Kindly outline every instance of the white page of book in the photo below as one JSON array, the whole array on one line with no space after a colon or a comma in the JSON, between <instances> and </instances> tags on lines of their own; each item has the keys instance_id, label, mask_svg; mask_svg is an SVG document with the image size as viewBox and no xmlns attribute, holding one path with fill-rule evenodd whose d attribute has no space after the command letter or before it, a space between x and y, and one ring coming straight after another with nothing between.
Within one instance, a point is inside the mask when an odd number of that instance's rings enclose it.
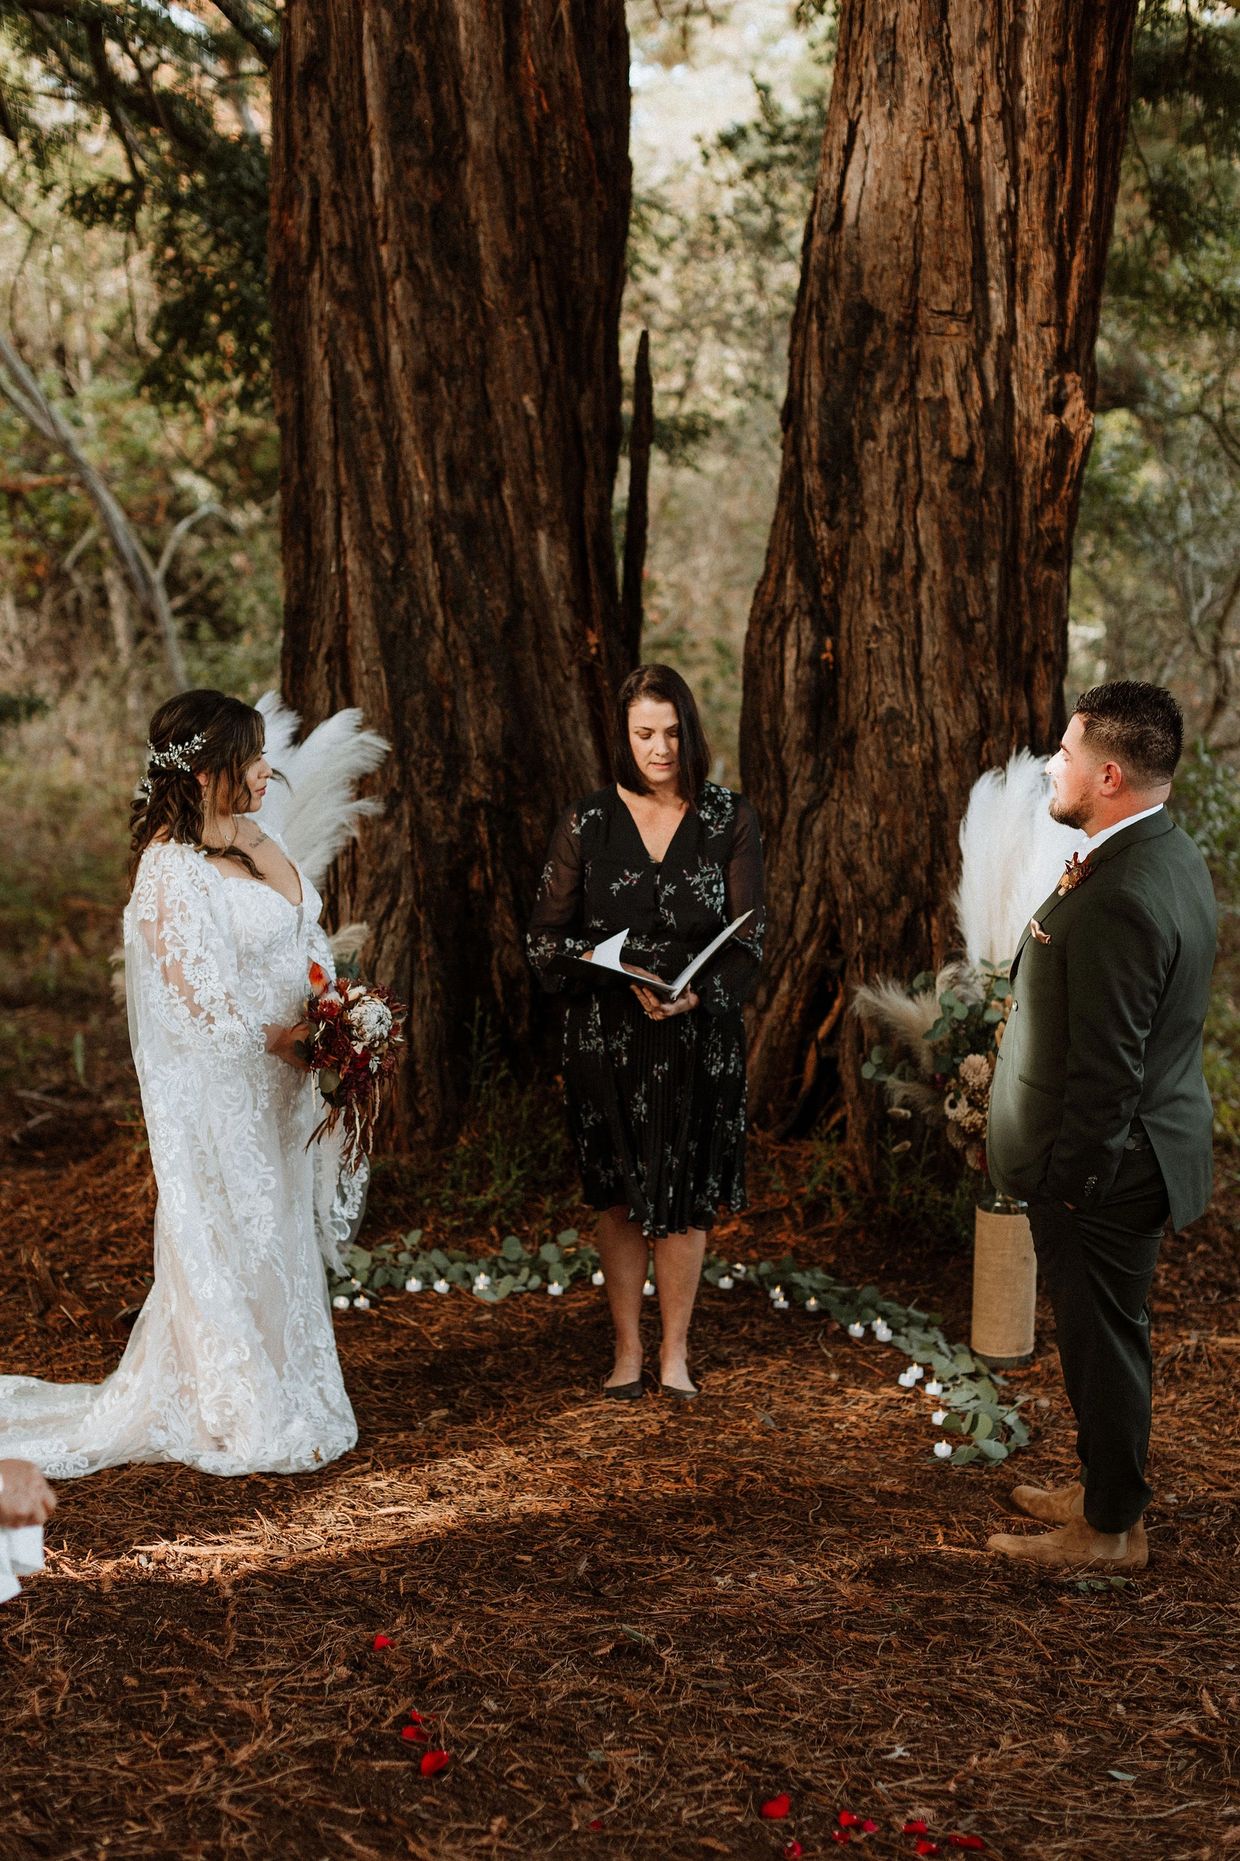
<instances>
[{"instance_id":1,"label":"white page of book","mask_svg":"<svg viewBox=\"0 0 1240 1861\"><path fill-rule=\"evenodd\" d=\"M661 979L631 978L666 1000L675 1001L701 967L720 949L753 914L752 909L743 913L729 925L669 983ZM621 954L630 932L624 929L596 946L591 959L594 965L630 976L631 972L622 961Z\"/></svg>"}]
</instances>

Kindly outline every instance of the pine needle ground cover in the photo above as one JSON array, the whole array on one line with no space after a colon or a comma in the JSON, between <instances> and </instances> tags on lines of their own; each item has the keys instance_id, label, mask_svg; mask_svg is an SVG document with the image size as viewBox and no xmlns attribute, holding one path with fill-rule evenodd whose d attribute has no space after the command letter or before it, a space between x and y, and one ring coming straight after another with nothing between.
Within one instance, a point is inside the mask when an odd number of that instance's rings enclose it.
<instances>
[{"instance_id":1,"label":"pine needle ground cover","mask_svg":"<svg viewBox=\"0 0 1240 1861\"><path fill-rule=\"evenodd\" d=\"M1007 1467L957 1467L933 1458L925 1395L897 1384L902 1357L819 1314L776 1309L768 1296L704 1287L694 1357L706 1391L698 1405L600 1403L595 1394L608 1357L604 1293L588 1284L501 1301L392 1292L338 1315L338 1338L362 1436L357 1451L315 1477L218 1481L178 1468L126 1468L61 1487L46 1571L0 1612L0 1673L7 1727L0 1758L0 1851L5 1858L102 1856L817 1856L847 1845L878 1857L977 1847L995 1856L1216 1856L1240 1849L1234 1773L1240 1661L1235 1605L1240 1343L1233 1226L1223 1208L1169 1250L1156 1290L1157 1377L1150 1570L1131 1582L1048 1580L998 1565L983 1552L1014 1479L1070 1477L1070 1431L1043 1312L1037 1362L1013 1380L1034 1439ZM19 1158L0 1188L0 1348L6 1369L93 1379L114 1365L149 1270L151 1192L139 1135L126 1131L75 1162L57 1148ZM793 1146L759 1159L754 1210L716 1237L721 1251L754 1263L784 1253L942 1313L948 1337L967 1337L968 1257L910 1223L881 1235L798 1191L814 1158ZM425 1184L394 1167L380 1173L367 1237L378 1245L427 1220ZM500 1234L445 1222L443 1243L491 1254Z\"/></svg>"}]
</instances>

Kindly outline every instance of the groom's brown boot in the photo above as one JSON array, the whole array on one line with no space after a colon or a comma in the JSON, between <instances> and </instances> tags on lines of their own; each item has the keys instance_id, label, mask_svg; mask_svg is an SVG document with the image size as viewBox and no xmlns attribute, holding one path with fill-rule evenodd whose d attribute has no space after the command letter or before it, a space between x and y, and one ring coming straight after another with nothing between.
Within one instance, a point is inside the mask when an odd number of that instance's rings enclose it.
<instances>
[{"instance_id":1,"label":"groom's brown boot","mask_svg":"<svg viewBox=\"0 0 1240 1861\"><path fill-rule=\"evenodd\" d=\"M1064 1525L1072 1519L1084 1516L1084 1485L1078 1481L1065 1488L1043 1488L1028 1484L1017 1485L1011 1493L1012 1504L1020 1511L1030 1517L1052 1525Z\"/></svg>"},{"instance_id":2,"label":"groom's brown boot","mask_svg":"<svg viewBox=\"0 0 1240 1861\"><path fill-rule=\"evenodd\" d=\"M1012 1534L996 1534L987 1540L987 1548L1018 1562L1057 1572L1088 1572L1107 1575L1144 1569L1148 1561L1148 1549L1144 1524L1139 1520L1126 1532L1113 1534L1098 1532L1083 1517L1072 1519L1058 1529L1038 1536L1019 1536Z\"/></svg>"}]
</instances>

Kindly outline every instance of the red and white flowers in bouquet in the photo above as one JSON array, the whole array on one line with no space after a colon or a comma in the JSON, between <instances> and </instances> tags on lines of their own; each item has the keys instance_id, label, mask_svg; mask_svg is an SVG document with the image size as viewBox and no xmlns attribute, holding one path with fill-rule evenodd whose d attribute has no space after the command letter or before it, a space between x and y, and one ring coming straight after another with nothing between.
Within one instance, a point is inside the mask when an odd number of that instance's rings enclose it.
<instances>
[{"instance_id":1,"label":"red and white flowers in bouquet","mask_svg":"<svg viewBox=\"0 0 1240 1861\"><path fill-rule=\"evenodd\" d=\"M306 1012L309 1034L297 1049L317 1077L318 1089L328 1111L313 1133L310 1142L332 1133L344 1122L343 1157L348 1166L356 1169L371 1150L385 1085L396 1070L406 1006L380 986L357 980L333 979L321 965L312 962L309 969L310 992Z\"/></svg>"}]
</instances>

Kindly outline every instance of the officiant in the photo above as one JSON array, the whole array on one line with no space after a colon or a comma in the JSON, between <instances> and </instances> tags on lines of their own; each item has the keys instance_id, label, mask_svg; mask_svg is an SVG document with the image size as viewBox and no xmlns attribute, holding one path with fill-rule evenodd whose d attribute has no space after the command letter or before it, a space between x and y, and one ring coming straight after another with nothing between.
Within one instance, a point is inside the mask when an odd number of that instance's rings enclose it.
<instances>
[{"instance_id":1,"label":"officiant","mask_svg":"<svg viewBox=\"0 0 1240 1861\"><path fill-rule=\"evenodd\" d=\"M565 994L563 1070L567 1111L586 1200L599 1213L598 1242L614 1329L615 1359L602 1391L610 1399L635 1400L645 1395L640 1325L649 1254L653 1247L661 1326L658 1386L663 1395L688 1401L699 1393L687 1366L689 1326L709 1232L721 1206L736 1212L745 1205L746 1061L742 1007L755 985L761 955L764 871L757 818L745 798L707 779L711 757L695 701L685 680L670 667L646 664L628 675L617 696L615 781L571 805L555 827L528 934L527 951L544 989ZM753 914L674 1002L643 985L642 973L669 981L743 912ZM595 946L622 930L633 979L589 967Z\"/></svg>"}]
</instances>

